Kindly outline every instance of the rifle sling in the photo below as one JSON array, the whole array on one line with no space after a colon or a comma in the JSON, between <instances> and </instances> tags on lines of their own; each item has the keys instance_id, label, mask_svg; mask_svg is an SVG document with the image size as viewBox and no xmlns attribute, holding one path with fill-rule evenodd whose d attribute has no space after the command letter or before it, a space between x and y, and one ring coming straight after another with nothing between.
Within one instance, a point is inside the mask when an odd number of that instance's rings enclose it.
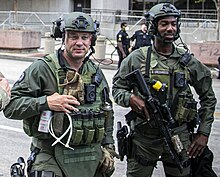
<instances>
[{"instance_id":1,"label":"rifle sling","mask_svg":"<svg viewBox=\"0 0 220 177\"><path fill-rule=\"evenodd\" d=\"M150 79L150 68L151 56L152 46L149 46L147 50L146 61L145 69L145 73L144 77L148 82Z\"/></svg>"}]
</instances>

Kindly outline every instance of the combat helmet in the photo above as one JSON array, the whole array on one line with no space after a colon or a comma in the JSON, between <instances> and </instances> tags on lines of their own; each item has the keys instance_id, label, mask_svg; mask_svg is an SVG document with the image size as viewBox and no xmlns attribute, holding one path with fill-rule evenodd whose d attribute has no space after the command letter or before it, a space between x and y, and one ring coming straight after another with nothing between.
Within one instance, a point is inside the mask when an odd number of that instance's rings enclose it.
<instances>
[{"instance_id":1,"label":"combat helmet","mask_svg":"<svg viewBox=\"0 0 220 177\"><path fill-rule=\"evenodd\" d=\"M95 23L94 23L92 18L88 15L84 13L80 12L74 12L67 14L63 16L64 24L64 30L70 30L77 31L88 32L95 33L97 28Z\"/></svg>"},{"instance_id":2,"label":"combat helmet","mask_svg":"<svg viewBox=\"0 0 220 177\"><path fill-rule=\"evenodd\" d=\"M175 6L170 3L160 3L154 6L147 12L145 14L146 21L150 23L149 33L150 33L159 37L160 37L157 30L157 24L158 20L164 17L169 16L173 16L177 18L177 33L173 40L175 40L179 38L180 29L180 25L179 20L181 16L181 14L180 10L177 10Z\"/></svg>"},{"instance_id":3,"label":"combat helmet","mask_svg":"<svg viewBox=\"0 0 220 177\"><path fill-rule=\"evenodd\" d=\"M149 19L147 20L153 21L159 18L167 16L174 16L178 18L180 18L181 14L179 10L177 10L175 6L169 3L160 3L154 6L146 13L145 17Z\"/></svg>"},{"instance_id":4,"label":"combat helmet","mask_svg":"<svg viewBox=\"0 0 220 177\"><path fill-rule=\"evenodd\" d=\"M96 33L97 33L99 28L99 24L97 21L93 21L93 19L89 15L82 12L71 12L73 13L66 14L61 18L60 18L53 22L53 30L52 28L53 34L50 36L56 39L57 38L63 38L64 40L64 35L65 31L71 31L69 30L83 32L88 32L93 33L91 45L93 46L95 45L96 37Z\"/></svg>"}]
</instances>

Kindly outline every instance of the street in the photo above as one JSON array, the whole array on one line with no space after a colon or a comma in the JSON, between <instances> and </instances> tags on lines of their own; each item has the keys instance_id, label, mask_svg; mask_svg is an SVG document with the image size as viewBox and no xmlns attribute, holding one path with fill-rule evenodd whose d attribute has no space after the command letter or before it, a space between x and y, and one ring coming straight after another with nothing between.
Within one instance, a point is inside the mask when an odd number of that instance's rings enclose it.
<instances>
[{"instance_id":1,"label":"street","mask_svg":"<svg viewBox=\"0 0 220 177\"><path fill-rule=\"evenodd\" d=\"M1 141L0 154L0 176L9 177L10 175L10 166L17 161L18 156L23 156L27 160L29 153L30 138L23 132L22 127L22 121L14 120L9 120L5 118L2 112L0 114L0 137ZM213 79L213 87L216 94L217 100L218 98L218 103L216 107L215 122L213 123L213 127L211 135L209 141L209 148L213 151L214 155L214 159L213 168L217 174L220 174L220 139L220 104L219 105L220 97L220 80ZM11 86L12 86L14 82L18 79L24 69L28 67L32 63L25 61L18 61L14 60L0 59L1 63L1 71L9 81ZM124 123L124 115L130 110L127 108L123 108L119 106L114 103L115 119L115 126L118 120ZM125 177L126 164L125 161L121 162L118 160L116 160L116 170L113 177ZM111 89L112 85L112 78L116 71L116 70L103 69L103 70ZM153 177L165 177L160 163L159 164L157 169L155 169ZM114 138L116 132L114 130ZM113 129L116 130L116 125Z\"/></svg>"}]
</instances>

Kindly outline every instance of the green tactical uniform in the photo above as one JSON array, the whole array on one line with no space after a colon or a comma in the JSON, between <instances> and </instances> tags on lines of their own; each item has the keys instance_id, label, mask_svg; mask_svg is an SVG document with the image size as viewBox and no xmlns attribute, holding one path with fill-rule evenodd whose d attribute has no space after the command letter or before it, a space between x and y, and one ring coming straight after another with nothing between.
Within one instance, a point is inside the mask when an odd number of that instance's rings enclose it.
<instances>
[{"instance_id":1,"label":"green tactical uniform","mask_svg":"<svg viewBox=\"0 0 220 177\"><path fill-rule=\"evenodd\" d=\"M56 176L74 177L102 176L103 174L96 172L99 162L102 157L101 145L114 144L112 133L113 133L113 111L107 112L103 110L103 114L96 114L100 116L96 119L94 115L91 119L87 119L87 115L80 119L75 118L73 114L72 121L73 133L69 145L75 149L71 150L58 143L52 147L51 144L56 140L48 133L42 133L38 131L39 120L42 111L49 109L46 99L47 95L51 95L56 92L60 93L63 91L63 87L58 87L60 80L63 80L67 73L58 65L58 60L57 55L52 54L34 62L27 68L19 79L12 88L12 96L11 101L4 111L5 116L10 119L24 120L23 121L24 130L28 135L33 137L31 148L33 150L37 147L41 151L36 155L36 159L32 165L32 171L49 171L55 173ZM98 71L100 71L102 80L96 91L96 102L82 104L77 108L83 113L98 113L102 111L101 109L104 103L102 93L103 89L106 88L109 92L109 88L106 80L100 69L92 61L87 60L80 69L80 75L85 85L91 83L91 76ZM55 118L55 112L52 121L56 135L60 137L70 124L67 117L63 116ZM67 62L63 59L65 66L69 66ZM60 141L67 141L66 136ZM111 104L110 99L106 100ZM36 174L39 176L44 174ZM56 133L56 127L58 128Z\"/></svg>"},{"instance_id":2,"label":"green tactical uniform","mask_svg":"<svg viewBox=\"0 0 220 177\"><path fill-rule=\"evenodd\" d=\"M190 61L184 66L180 64L180 59L185 52L185 50L174 46L174 52L167 58L157 53L152 46L150 69L150 81L154 79L167 84L168 88L167 97L168 106L171 108L172 114L178 124L178 125L174 130L174 134L178 134L183 145L183 149L181 154L184 167L182 175L171 159L163 140L157 127L147 124L141 124L142 120L138 117L133 120L131 129L133 129L133 134L131 135L132 143L132 149L128 158L127 171L127 177L149 177L152 175L153 169L160 157L162 159L166 175L170 176L188 176L190 169L189 162L189 158L186 152L191 142L190 139L190 131L188 128L189 123L195 118L195 110L191 109L187 110L182 102L186 101L189 93L190 100L195 102L191 95L190 86L194 87L195 91L199 95L200 105L198 112L201 121L198 128L198 132L207 136L210 134L216 102L216 98L212 89L212 81L210 72L208 68L202 64L192 55ZM132 93L141 96L137 89L137 87L132 85L131 81L126 80L125 76L129 73L137 69L141 70L142 74L145 74L146 56L148 47L143 47L133 52L123 61L119 70L113 78L113 89L112 91L115 102L124 107L130 107L129 100ZM174 79L175 72L182 73L186 82L186 86L182 88L175 87L175 77ZM154 91L151 87L152 95Z\"/></svg>"},{"instance_id":3,"label":"green tactical uniform","mask_svg":"<svg viewBox=\"0 0 220 177\"><path fill-rule=\"evenodd\" d=\"M5 106L9 103L9 99L10 100L8 95L4 89L0 87L0 110L3 110Z\"/></svg>"}]
</instances>

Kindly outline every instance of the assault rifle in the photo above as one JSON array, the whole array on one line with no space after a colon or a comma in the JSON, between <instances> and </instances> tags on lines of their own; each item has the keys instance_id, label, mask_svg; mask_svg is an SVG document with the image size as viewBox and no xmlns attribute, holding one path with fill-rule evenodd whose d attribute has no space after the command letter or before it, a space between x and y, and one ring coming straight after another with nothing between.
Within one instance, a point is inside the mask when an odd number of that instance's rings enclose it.
<instances>
[{"instance_id":1,"label":"assault rifle","mask_svg":"<svg viewBox=\"0 0 220 177\"><path fill-rule=\"evenodd\" d=\"M125 126L122 127L120 120L118 123L117 121L117 133L116 137L117 135L118 146L118 150L121 162L122 160L123 162L124 157L127 153L127 149L128 143L127 145L128 141L127 137L128 133L128 129L127 126L123 125Z\"/></svg>"},{"instance_id":2,"label":"assault rifle","mask_svg":"<svg viewBox=\"0 0 220 177\"><path fill-rule=\"evenodd\" d=\"M169 108L164 103L162 104L152 96L142 74L139 69L136 70L126 75L125 78L128 80L132 80L133 82L137 87L140 92L145 98L145 104L149 113L150 117L152 117L153 118L155 123L158 127L162 136L164 137L164 141L167 148L173 161L178 167L178 168L182 174L183 168L183 166L180 155L177 153L181 152L181 147L179 150L179 148L182 144L179 146L180 141L179 140L178 135L171 136L171 128L174 124L174 120L171 115ZM164 112L162 114L161 110L162 111Z\"/></svg>"}]
</instances>

